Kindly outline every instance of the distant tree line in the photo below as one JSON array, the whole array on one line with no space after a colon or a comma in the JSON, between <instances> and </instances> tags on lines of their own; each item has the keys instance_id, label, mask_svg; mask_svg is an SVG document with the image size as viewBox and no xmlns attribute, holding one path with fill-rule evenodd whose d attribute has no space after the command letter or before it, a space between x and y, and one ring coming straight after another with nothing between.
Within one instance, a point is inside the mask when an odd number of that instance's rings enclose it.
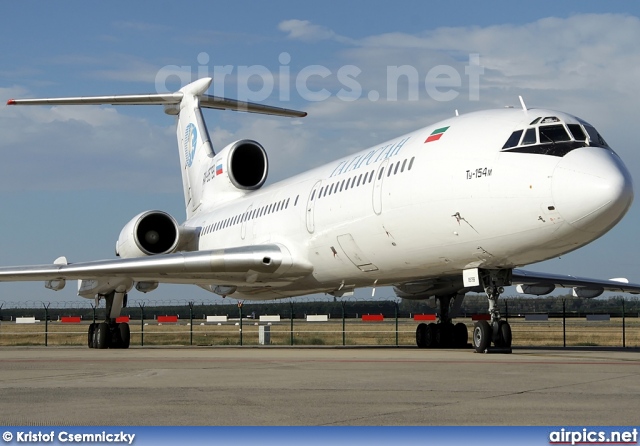
<instances>
[{"instance_id":1,"label":"distant tree line","mask_svg":"<svg viewBox=\"0 0 640 446\"><path fill-rule=\"evenodd\" d=\"M423 301L401 300L366 300L335 299L333 300L307 301L245 302L240 309L236 301L217 303L194 302L191 309L188 304L176 305L146 305L142 308L134 302L131 306L123 309L122 314L139 320L143 310L145 319L151 320L160 315L178 315L180 319L201 319L209 315L226 315L232 318L238 318L242 311L242 316L257 318L261 315L279 315L284 318L292 317L299 319L315 314L328 315L332 318L355 318L367 314L381 314L388 318L398 317L403 318L411 317L415 314L434 314L439 311L433 299ZM615 317L622 316L624 299L624 314L629 317L637 317L640 312L640 302L637 297L616 296L596 299L581 299L568 296L553 296L551 297L507 297L499 300L499 307L502 314L511 317L527 314L538 313L560 316L564 313L569 317L590 314L609 314ZM48 313L49 320L56 320L62 316L80 316L85 320L93 320L94 314L98 320L104 318L104 308L55 308L51 305L45 312L44 308L0 308L0 320L12 320L16 317L32 316L43 321ZM470 294L465 299L461 308L461 316L486 313L488 308L487 299L484 295Z\"/></svg>"}]
</instances>

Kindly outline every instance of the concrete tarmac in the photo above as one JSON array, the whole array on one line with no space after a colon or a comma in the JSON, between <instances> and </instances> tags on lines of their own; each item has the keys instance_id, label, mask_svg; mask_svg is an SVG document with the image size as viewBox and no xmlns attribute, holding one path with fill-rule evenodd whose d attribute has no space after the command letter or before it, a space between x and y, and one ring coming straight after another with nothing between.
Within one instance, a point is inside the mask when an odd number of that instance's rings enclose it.
<instances>
[{"instance_id":1,"label":"concrete tarmac","mask_svg":"<svg viewBox=\"0 0 640 446\"><path fill-rule=\"evenodd\" d=\"M556 349L515 349L512 354L476 354L469 350L419 350L415 348L292 348L285 347L149 348L132 347L128 350L95 350L77 347L0 347L0 424L9 425L555 425L637 425L640 405L640 352L636 350Z\"/></svg>"}]
</instances>

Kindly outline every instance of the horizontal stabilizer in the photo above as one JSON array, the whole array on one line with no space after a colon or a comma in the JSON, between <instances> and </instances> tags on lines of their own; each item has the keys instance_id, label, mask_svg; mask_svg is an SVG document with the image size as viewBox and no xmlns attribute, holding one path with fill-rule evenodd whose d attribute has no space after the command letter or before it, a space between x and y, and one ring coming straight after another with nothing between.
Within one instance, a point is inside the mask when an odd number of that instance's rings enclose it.
<instances>
[{"instance_id":1,"label":"horizontal stabilizer","mask_svg":"<svg viewBox=\"0 0 640 446\"><path fill-rule=\"evenodd\" d=\"M121 95L48 98L22 99L11 99L7 101L7 105L131 105L174 105L179 104L184 96L184 92L190 92L189 85L209 85L205 81L210 81L210 77L193 82L175 93L155 94ZM260 104L204 94L197 94L201 108L206 108L247 112L288 117L306 117L306 112Z\"/></svg>"}]
</instances>

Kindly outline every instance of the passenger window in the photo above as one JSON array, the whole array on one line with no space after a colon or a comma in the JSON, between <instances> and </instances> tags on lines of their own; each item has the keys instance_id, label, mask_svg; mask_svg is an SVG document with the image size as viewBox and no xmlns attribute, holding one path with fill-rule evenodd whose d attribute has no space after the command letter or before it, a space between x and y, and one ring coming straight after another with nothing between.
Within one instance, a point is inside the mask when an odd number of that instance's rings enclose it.
<instances>
[{"instance_id":1,"label":"passenger window","mask_svg":"<svg viewBox=\"0 0 640 446\"><path fill-rule=\"evenodd\" d=\"M394 163L390 164L387 172L387 177L389 177L393 169L393 164Z\"/></svg>"},{"instance_id":2,"label":"passenger window","mask_svg":"<svg viewBox=\"0 0 640 446\"><path fill-rule=\"evenodd\" d=\"M345 180L342 180L340 187L340 192L342 192L345 184Z\"/></svg>"},{"instance_id":3,"label":"passenger window","mask_svg":"<svg viewBox=\"0 0 640 446\"><path fill-rule=\"evenodd\" d=\"M311 200L309 201L313 201L315 196L315 191L316 193L315 189L312 193ZM296 204L297 202L297 197L296 199Z\"/></svg>"},{"instance_id":4,"label":"passenger window","mask_svg":"<svg viewBox=\"0 0 640 446\"><path fill-rule=\"evenodd\" d=\"M373 169L370 173L369 180L369 184L372 181L374 176L375 172Z\"/></svg>"},{"instance_id":5,"label":"passenger window","mask_svg":"<svg viewBox=\"0 0 640 446\"><path fill-rule=\"evenodd\" d=\"M398 171L399 165L400 167L400 163L399 161L396 165L394 172L394 175L396 175Z\"/></svg>"},{"instance_id":6,"label":"passenger window","mask_svg":"<svg viewBox=\"0 0 640 446\"><path fill-rule=\"evenodd\" d=\"M404 172L406 164L407 164L407 159L405 159L402 164L401 171L401 173Z\"/></svg>"},{"instance_id":7,"label":"passenger window","mask_svg":"<svg viewBox=\"0 0 640 446\"><path fill-rule=\"evenodd\" d=\"M408 170L411 170L414 162L415 157L412 157L409 163Z\"/></svg>"},{"instance_id":8,"label":"passenger window","mask_svg":"<svg viewBox=\"0 0 640 446\"><path fill-rule=\"evenodd\" d=\"M361 182L362 176L362 174L360 174L359 178L358 176L357 186L359 186Z\"/></svg>"},{"instance_id":9,"label":"passenger window","mask_svg":"<svg viewBox=\"0 0 640 446\"><path fill-rule=\"evenodd\" d=\"M383 175L384 171L383 169L380 169L378 177L378 180L382 180L381 179Z\"/></svg>"},{"instance_id":10,"label":"passenger window","mask_svg":"<svg viewBox=\"0 0 640 446\"><path fill-rule=\"evenodd\" d=\"M297 206L297 202L298 202L299 195L297 195L294 203L294 207Z\"/></svg>"},{"instance_id":11,"label":"passenger window","mask_svg":"<svg viewBox=\"0 0 640 446\"><path fill-rule=\"evenodd\" d=\"M287 198L285 205L285 209L288 209L288 206L290 199L291 198Z\"/></svg>"},{"instance_id":12,"label":"passenger window","mask_svg":"<svg viewBox=\"0 0 640 446\"><path fill-rule=\"evenodd\" d=\"M503 149L505 149L517 146L520 140L523 130L518 130L513 132L505 144L504 143Z\"/></svg>"},{"instance_id":13,"label":"passenger window","mask_svg":"<svg viewBox=\"0 0 640 446\"><path fill-rule=\"evenodd\" d=\"M522 145L527 145L536 144L537 140L536 135L536 129L534 128L529 128L525 133L525 134L522 141Z\"/></svg>"}]
</instances>

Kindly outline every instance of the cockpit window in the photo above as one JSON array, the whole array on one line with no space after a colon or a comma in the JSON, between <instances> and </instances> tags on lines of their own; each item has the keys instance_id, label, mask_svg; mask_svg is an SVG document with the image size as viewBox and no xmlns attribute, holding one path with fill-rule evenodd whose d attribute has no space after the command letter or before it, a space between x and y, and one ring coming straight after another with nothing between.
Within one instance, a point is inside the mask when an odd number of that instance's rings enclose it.
<instances>
[{"instance_id":1,"label":"cockpit window","mask_svg":"<svg viewBox=\"0 0 640 446\"><path fill-rule=\"evenodd\" d=\"M505 144L502 151L512 153L521 153L556 156L561 157L574 150L589 146L603 147L611 150L600 134L590 124L578 119L581 124L565 123L554 116L536 118L528 128L514 131Z\"/></svg>"},{"instance_id":2,"label":"cockpit window","mask_svg":"<svg viewBox=\"0 0 640 446\"><path fill-rule=\"evenodd\" d=\"M523 130L518 130L513 132L503 147L503 149L505 149L517 146L520 140L520 138L523 132Z\"/></svg>"},{"instance_id":3,"label":"cockpit window","mask_svg":"<svg viewBox=\"0 0 640 446\"><path fill-rule=\"evenodd\" d=\"M579 124L568 124L567 126L572 134L574 139L578 141L586 141L586 135L582 128Z\"/></svg>"},{"instance_id":4,"label":"cockpit window","mask_svg":"<svg viewBox=\"0 0 640 446\"><path fill-rule=\"evenodd\" d=\"M540 126L539 130L540 132L540 139L541 143L554 143L566 141L570 141L571 139L568 134L563 125L560 124L556 125ZM548 118L545 118L544 122Z\"/></svg>"},{"instance_id":5,"label":"cockpit window","mask_svg":"<svg viewBox=\"0 0 640 446\"><path fill-rule=\"evenodd\" d=\"M522 141L522 145L527 145L536 144L537 140L536 135L536 129L534 128L529 128L525 133L524 137Z\"/></svg>"},{"instance_id":6,"label":"cockpit window","mask_svg":"<svg viewBox=\"0 0 640 446\"><path fill-rule=\"evenodd\" d=\"M587 125L583 126L587 132L588 136L589 134L590 145L600 146L605 147L609 147L605 140L602 137L595 129L594 127Z\"/></svg>"}]
</instances>

